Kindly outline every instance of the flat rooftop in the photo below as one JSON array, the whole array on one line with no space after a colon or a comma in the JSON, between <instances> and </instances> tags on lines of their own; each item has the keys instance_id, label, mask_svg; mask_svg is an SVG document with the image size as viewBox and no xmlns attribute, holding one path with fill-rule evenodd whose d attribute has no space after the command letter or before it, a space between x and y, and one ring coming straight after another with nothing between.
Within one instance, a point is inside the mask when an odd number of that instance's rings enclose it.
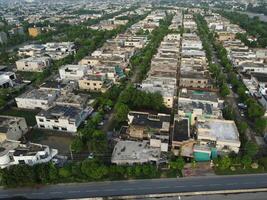
<instances>
[{"instance_id":1,"label":"flat rooftop","mask_svg":"<svg viewBox=\"0 0 267 200\"><path fill-rule=\"evenodd\" d=\"M174 123L174 127L172 137L172 141L175 141L180 142L185 141L189 139L190 139L190 135L189 120L184 118L184 119L175 120Z\"/></svg>"},{"instance_id":2,"label":"flat rooftop","mask_svg":"<svg viewBox=\"0 0 267 200\"><path fill-rule=\"evenodd\" d=\"M115 146L112 155L112 162L126 162L124 163L131 162L142 162L157 161L160 157L160 152L161 152L160 148L154 148L150 147L148 141L144 141L140 142L136 141L130 141L128 140L124 141L120 140Z\"/></svg>"},{"instance_id":3,"label":"flat rooftop","mask_svg":"<svg viewBox=\"0 0 267 200\"><path fill-rule=\"evenodd\" d=\"M144 126L152 128L159 129L169 130L170 122L171 118L170 115L166 114L152 114L144 112L140 112L130 111L128 115L128 117L130 120L130 122L129 122L131 125Z\"/></svg>"},{"instance_id":4,"label":"flat rooftop","mask_svg":"<svg viewBox=\"0 0 267 200\"><path fill-rule=\"evenodd\" d=\"M201 100L206 101L218 102L219 98L219 97L216 92L201 91L191 90L187 90L183 88L184 89L181 89L179 94L179 98L184 98L191 99L192 101L196 100L200 100L201 102Z\"/></svg>"},{"instance_id":5,"label":"flat rooftop","mask_svg":"<svg viewBox=\"0 0 267 200\"><path fill-rule=\"evenodd\" d=\"M5 133L11 128L13 124L25 119L21 117L16 117L10 116L0 115L0 131L1 133Z\"/></svg>"},{"instance_id":6,"label":"flat rooftop","mask_svg":"<svg viewBox=\"0 0 267 200\"><path fill-rule=\"evenodd\" d=\"M57 91L50 89L52 90L48 89L34 89L28 92L26 92L16 98L36 99L37 100L46 100L51 99L49 98L55 96L59 93Z\"/></svg>"},{"instance_id":7,"label":"flat rooftop","mask_svg":"<svg viewBox=\"0 0 267 200\"><path fill-rule=\"evenodd\" d=\"M229 120L209 119L204 122L198 122L197 126L198 132L198 137L205 138L210 138L217 141L239 142L239 133L236 126L234 121Z\"/></svg>"}]
</instances>

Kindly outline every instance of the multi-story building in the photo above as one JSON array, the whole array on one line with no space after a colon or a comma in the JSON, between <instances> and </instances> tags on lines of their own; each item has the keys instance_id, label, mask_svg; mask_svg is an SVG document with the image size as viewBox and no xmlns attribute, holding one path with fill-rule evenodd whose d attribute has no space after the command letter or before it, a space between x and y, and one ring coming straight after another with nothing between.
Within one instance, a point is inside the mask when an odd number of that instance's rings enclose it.
<instances>
[{"instance_id":1,"label":"multi-story building","mask_svg":"<svg viewBox=\"0 0 267 200\"><path fill-rule=\"evenodd\" d=\"M10 140L19 140L26 132L27 134L28 128L25 119L21 117L17 117L0 115L0 140L1 142L7 139Z\"/></svg>"},{"instance_id":2,"label":"multi-story building","mask_svg":"<svg viewBox=\"0 0 267 200\"><path fill-rule=\"evenodd\" d=\"M26 92L23 94L15 98L16 103L18 108L31 109L41 109L46 110L51 107L56 99L59 95L59 91L54 90L38 89L33 89L33 90Z\"/></svg>"},{"instance_id":3,"label":"multi-story building","mask_svg":"<svg viewBox=\"0 0 267 200\"><path fill-rule=\"evenodd\" d=\"M16 77L15 73L13 72L1 72L0 70L0 88L6 88L13 87L15 83Z\"/></svg>"},{"instance_id":4,"label":"multi-story building","mask_svg":"<svg viewBox=\"0 0 267 200\"><path fill-rule=\"evenodd\" d=\"M36 115L36 119L38 127L41 128L54 130L70 132L75 133L82 122L93 112L93 107L79 108L71 106L65 106L57 105L45 111L41 111L40 113Z\"/></svg>"},{"instance_id":5,"label":"multi-story building","mask_svg":"<svg viewBox=\"0 0 267 200\"><path fill-rule=\"evenodd\" d=\"M5 168L14 165L24 164L32 166L33 165L37 164L46 163L50 161L58 154L58 150L57 149L53 149L46 145L37 144L33 143L27 143L25 144L20 141L8 140L6 140L0 143L1 152L0 153L0 168Z\"/></svg>"},{"instance_id":6,"label":"multi-story building","mask_svg":"<svg viewBox=\"0 0 267 200\"><path fill-rule=\"evenodd\" d=\"M85 65L67 65L60 67L59 72L60 78L64 80L78 80L85 76L88 70L88 67Z\"/></svg>"},{"instance_id":7,"label":"multi-story building","mask_svg":"<svg viewBox=\"0 0 267 200\"><path fill-rule=\"evenodd\" d=\"M27 58L16 61L16 66L18 71L24 71L37 72L41 72L45 69L50 66L51 62L51 59L48 57L30 57L28 58Z\"/></svg>"}]
</instances>

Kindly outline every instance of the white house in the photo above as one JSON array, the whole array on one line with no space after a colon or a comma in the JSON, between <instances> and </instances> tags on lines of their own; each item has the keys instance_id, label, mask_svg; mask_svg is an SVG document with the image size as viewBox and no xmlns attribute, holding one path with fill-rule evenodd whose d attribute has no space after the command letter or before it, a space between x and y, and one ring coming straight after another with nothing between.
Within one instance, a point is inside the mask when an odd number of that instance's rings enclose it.
<instances>
[{"instance_id":1,"label":"white house","mask_svg":"<svg viewBox=\"0 0 267 200\"><path fill-rule=\"evenodd\" d=\"M14 81L16 80L16 76L14 72L0 72L0 88L4 88L13 87L14 85Z\"/></svg>"},{"instance_id":2,"label":"white house","mask_svg":"<svg viewBox=\"0 0 267 200\"><path fill-rule=\"evenodd\" d=\"M16 61L16 66L18 71L25 71L38 72L42 72L45 68L49 67L51 63L51 59L48 57L30 57L28 58L27 58Z\"/></svg>"},{"instance_id":3,"label":"white house","mask_svg":"<svg viewBox=\"0 0 267 200\"><path fill-rule=\"evenodd\" d=\"M26 164L31 166L37 164L49 162L54 157L58 154L58 150L57 149L53 149L46 145L31 143L24 144L20 141L10 140L6 140L0 143L0 168L5 168L11 166L11 165Z\"/></svg>"},{"instance_id":4,"label":"white house","mask_svg":"<svg viewBox=\"0 0 267 200\"><path fill-rule=\"evenodd\" d=\"M64 65L66 66L62 66L59 70L59 74L61 79L64 80L64 79L69 80L78 80L82 78L87 73L88 67L85 65Z\"/></svg>"},{"instance_id":5,"label":"white house","mask_svg":"<svg viewBox=\"0 0 267 200\"><path fill-rule=\"evenodd\" d=\"M46 110L50 107L51 107L54 101L55 101L59 94L59 91L54 90L38 89L34 89L21 95L15 98L16 103L18 108L31 109L42 109Z\"/></svg>"},{"instance_id":6,"label":"white house","mask_svg":"<svg viewBox=\"0 0 267 200\"><path fill-rule=\"evenodd\" d=\"M70 132L77 132L77 130L80 124L93 112L93 108L91 107L83 108L83 109L71 106L63 106L57 105L45 111L42 111L38 114L36 115L36 119L38 127L40 128L56 130Z\"/></svg>"}]
</instances>

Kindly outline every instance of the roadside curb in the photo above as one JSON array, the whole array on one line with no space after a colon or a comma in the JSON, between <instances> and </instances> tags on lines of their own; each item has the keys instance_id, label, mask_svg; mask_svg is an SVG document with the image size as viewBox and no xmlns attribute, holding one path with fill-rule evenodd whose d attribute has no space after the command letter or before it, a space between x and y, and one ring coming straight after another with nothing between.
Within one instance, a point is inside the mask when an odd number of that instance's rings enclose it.
<instances>
[{"instance_id":1,"label":"roadside curb","mask_svg":"<svg viewBox=\"0 0 267 200\"><path fill-rule=\"evenodd\" d=\"M257 189L250 189L232 190L228 190L210 191L192 192L171 193L162 194L158 194L140 195L122 196L99 198L88 198L92 200L100 199L99 200L107 199L111 200L116 199L116 200L125 199L131 199L150 198L161 198L168 197L187 196L193 196L202 195L206 195L229 194L249 193L263 192L267 192L267 188L261 188ZM87 197L86 199L88 199Z\"/></svg>"}]
</instances>

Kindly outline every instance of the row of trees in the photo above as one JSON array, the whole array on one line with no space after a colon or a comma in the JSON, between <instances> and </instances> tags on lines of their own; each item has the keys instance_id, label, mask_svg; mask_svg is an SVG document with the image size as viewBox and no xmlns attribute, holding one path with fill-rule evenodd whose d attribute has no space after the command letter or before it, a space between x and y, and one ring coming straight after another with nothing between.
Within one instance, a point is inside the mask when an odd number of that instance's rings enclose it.
<instances>
[{"instance_id":1,"label":"row of trees","mask_svg":"<svg viewBox=\"0 0 267 200\"><path fill-rule=\"evenodd\" d=\"M155 165L149 164L129 166L119 166L111 165L109 166L105 165L100 161L96 159L87 159L81 162L70 163L61 168L58 168L51 163L41 164L32 166L24 165L16 165L0 170L0 176L1 184L7 187L33 186L34 185L41 184L69 182L82 182L87 181L110 180L126 179L135 178L156 178L160 176L160 172Z\"/></svg>"},{"instance_id":2,"label":"row of trees","mask_svg":"<svg viewBox=\"0 0 267 200\"><path fill-rule=\"evenodd\" d=\"M167 15L166 19L160 22L160 26L152 31L149 37L150 41L146 47L142 49L139 53L132 57L130 61L131 63L132 68L138 68L138 79L139 81L143 80L146 76L147 72L149 71L150 67L151 60L154 54L156 53L159 46L165 35L167 35L170 31L168 28L171 22L173 16L171 15Z\"/></svg>"},{"instance_id":3,"label":"row of trees","mask_svg":"<svg viewBox=\"0 0 267 200\"><path fill-rule=\"evenodd\" d=\"M224 47L220 44L216 44L215 47L217 51L219 57L221 61L222 66L224 67L228 74L228 76L227 80L232 86L233 91L238 94L239 98L239 101L247 105L247 109L246 113L249 119L254 123L254 127L257 132L259 133L263 133L267 125L266 119L263 116L265 112L264 108L252 97L245 91L248 91L240 79L239 81L239 76L233 71L232 66L230 62L227 57L227 53Z\"/></svg>"},{"instance_id":4,"label":"row of trees","mask_svg":"<svg viewBox=\"0 0 267 200\"><path fill-rule=\"evenodd\" d=\"M264 164L262 164L261 159L256 159L256 156L259 150L258 146L254 143L250 141L243 145L242 152L240 155L231 154L228 156L221 157L215 160L214 161L215 167L218 173L236 173L236 170L238 173L251 172L262 172L267 169L264 169Z\"/></svg>"},{"instance_id":5,"label":"row of trees","mask_svg":"<svg viewBox=\"0 0 267 200\"><path fill-rule=\"evenodd\" d=\"M210 32L206 22L204 18L199 14L194 16L198 27L198 33L202 41L203 47L206 53L206 56L208 60L209 70L211 74L211 75L215 82L213 83L219 88L221 97L225 97L230 94L230 91L227 85L227 82L226 77L223 73L221 69L218 65L212 63L212 52L213 48L212 46L215 41L214 34L211 32Z\"/></svg>"},{"instance_id":6,"label":"row of trees","mask_svg":"<svg viewBox=\"0 0 267 200\"><path fill-rule=\"evenodd\" d=\"M221 11L219 13L230 20L231 22L232 23L237 24L242 28L246 30L248 34L257 38L256 46L253 42L252 45L252 46L263 47L264 49L267 45L267 22L265 22L261 21L258 17L251 18L246 14L242 14L237 12L233 12Z\"/></svg>"}]
</instances>

